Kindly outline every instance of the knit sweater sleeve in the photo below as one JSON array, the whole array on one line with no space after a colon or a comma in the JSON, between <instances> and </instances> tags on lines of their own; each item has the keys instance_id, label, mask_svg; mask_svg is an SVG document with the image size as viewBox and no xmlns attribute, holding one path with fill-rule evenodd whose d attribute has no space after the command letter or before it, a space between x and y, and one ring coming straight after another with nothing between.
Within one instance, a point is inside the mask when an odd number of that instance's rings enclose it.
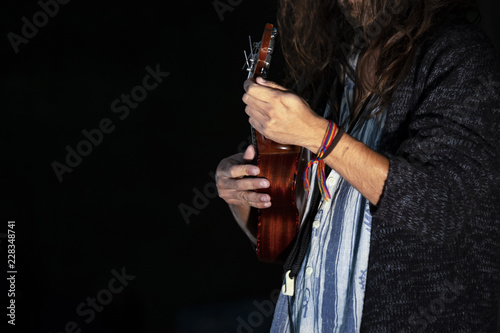
<instances>
[{"instance_id":1,"label":"knit sweater sleeve","mask_svg":"<svg viewBox=\"0 0 500 333\"><path fill-rule=\"evenodd\" d=\"M479 33L468 30L450 29L435 38L417 53L412 69L405 82L401 85L388 109L388 125L386 129L386 149L381 151L390 159L390 167L382 198L373 213L375 219L382 219L434 243L445 243L463 230L464 225L476 221L474 217L478 202L484 203L490 201L492 209L497 206L499 181L500 160L500 80L496 53L484 40Z\"/></svg>"}]
</instances>

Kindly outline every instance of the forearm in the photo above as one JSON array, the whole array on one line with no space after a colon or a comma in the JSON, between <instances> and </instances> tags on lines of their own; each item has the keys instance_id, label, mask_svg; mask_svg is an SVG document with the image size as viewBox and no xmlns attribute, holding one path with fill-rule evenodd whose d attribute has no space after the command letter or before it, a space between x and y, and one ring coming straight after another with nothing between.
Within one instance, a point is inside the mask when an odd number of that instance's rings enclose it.
<instances>
[{"instance_id":1,"label":"forearm","mask_svg":"<svg viewBox=\"0 0 500 333\"><path fill-rule=\"evenodd\" d=\"M229 205L231 211L234 217L238 224L253 244L257 244L257 225L251 222L255 220L252 215L257 214L254 208L249 206L235 205Z\"/></svg>"},{"instance_id":2,"label":"forearm","mask_svg":"<svg viewBox=\"0 0 500 333\"><path fill-rule=\"evenodd\" d=\"M344 134L341 139L331 153L325 158L325 163L337 172L366 198L373 204L377 205L383 192L389 169L389 160L384 156L378 153L359 141L348 135ZM322 127L316 132L316 139L312 145L307 148L314 152L318 151L324 132Z\"/></svg>"}]
</instances>

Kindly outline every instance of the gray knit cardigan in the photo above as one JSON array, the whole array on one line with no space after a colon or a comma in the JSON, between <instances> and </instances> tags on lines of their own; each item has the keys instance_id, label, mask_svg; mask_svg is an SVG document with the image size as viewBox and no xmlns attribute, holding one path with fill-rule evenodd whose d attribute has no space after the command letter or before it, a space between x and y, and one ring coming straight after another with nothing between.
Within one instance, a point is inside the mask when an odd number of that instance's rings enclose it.
<instances>
[{"instance_id":1,"label":"gray knit cardigan","mask_svg":"<svg viewBox=\"0 0 500 333\"><path fill-rule=\"evenodd\" d=\"M497 332L499 290L500 206L500 67L496 52L485 36L464 22L455 20L436 29L421 45L415 56L411 70L394 95L388 110L385 130L379 150L390 159L390 168L383 195L377 207L372 207L373 221L365 301L361 332Z\"/></svg>"}]
</instances>

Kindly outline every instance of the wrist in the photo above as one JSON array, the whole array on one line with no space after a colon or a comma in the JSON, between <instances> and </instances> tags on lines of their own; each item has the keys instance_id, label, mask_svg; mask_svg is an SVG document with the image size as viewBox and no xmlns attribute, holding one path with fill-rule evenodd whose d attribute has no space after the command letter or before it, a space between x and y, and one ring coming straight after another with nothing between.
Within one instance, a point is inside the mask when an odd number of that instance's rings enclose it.
<instances>
[{"instance_id":1,"label":"wrist","mask_svg":"<svg viewBox=\"0 0 500 333\"><path fill-rule=\"evenodd\" d=\"M327 149L323 152L323 158L326 158L333 150L340 140L343 134L345 133L342 128L339 127L334 123L331 124L336 127L332 130L334 132L329 145L325 147L328 131L330 130L330 125L331 121L321 118L321 122L316 127L314 131L312 131L313 135L309 146L303 146L318 156L323 147Z\"/></svg>"},{"instance_id":2,"label":"wrist","mask_svg":"<svg viewBox=\"0 0 500 333\"><path fill-rule=\"evenodd\" d=\"M341 129L339 134L339 128L336 123L332 121L328 121L328 125L315 158L310 161L309 162L304 172L303 178L306 191L310 190L309 176L309 172L311 168L314 164L317 164L317 175L320 187L319 188L324 200L331 200L331 194L328 188L326 183L325 172L325 163L324 159L332 152L338 142L340 138L337 134L342 135L343 131Z\"/></svg>"},{"instance_id":3,"label":"wrist","mask_svg":"<svg viewBox=\"0 0 500 333\"><path fill-rule=\"evenodd\" d=\"M311 151L312 153L316 154L320 149L322 145L325 136L325 132L327 131L329 125L329 121L323 118L318 118L318 120L315 125L311 133L310 139L304 147Z\"/></svg>"},{"instance_id":4,"label":"wrist","mask_svg":"<svg viewBox=\"0 0 500 333\"><path fill-rule=\"evenodd\" d=\"M326 159L335 148L344 134L345 133L343 129L342 128L335 125L335 133L331 141L327 147L325 147L325 150L322 155L322 159Z\"/></svg>"}]
</instances>

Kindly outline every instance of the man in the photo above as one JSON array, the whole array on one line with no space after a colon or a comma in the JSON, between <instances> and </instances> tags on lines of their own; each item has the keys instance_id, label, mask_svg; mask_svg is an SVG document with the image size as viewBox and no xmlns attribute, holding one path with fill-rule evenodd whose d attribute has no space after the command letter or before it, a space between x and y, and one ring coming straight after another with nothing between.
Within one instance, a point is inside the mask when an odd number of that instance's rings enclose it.
<instances>
[{"instance_id":1,"label":"man","mask_svg":"<svg viewBox=\"0 0 500 333\"><path fill-rule=\"evenodd\" d=\"M280 295L274 317L272 332L496 332L499 294L500 203L500 72L496 53L486 38L463 18L472 1L450 0L354 0L332 1L281 0L278 16L279 29L294 91L261 79L245 81L243 99L251 125L269 139L280 143L298 145L318 154L332 170L324 184L312 178L317 187L325 186L331 195L316 203L309 201L308 212L300 228L309 232L295 241L308 248L304 257L293 255L287 262L290 275L283 282L293 292ZM252 146L246 152L224 159L217 168L218 193L229 205L237 221L252 241L256 242L255 227L248 222L252 210L270 208L273 198L253 190L270 187L268 179L245 177L259 175L259 169L250 163L256 154ZM345 130L333 146L326 150L325 133L334 124Z\"/></svg>"}]
</instances>

